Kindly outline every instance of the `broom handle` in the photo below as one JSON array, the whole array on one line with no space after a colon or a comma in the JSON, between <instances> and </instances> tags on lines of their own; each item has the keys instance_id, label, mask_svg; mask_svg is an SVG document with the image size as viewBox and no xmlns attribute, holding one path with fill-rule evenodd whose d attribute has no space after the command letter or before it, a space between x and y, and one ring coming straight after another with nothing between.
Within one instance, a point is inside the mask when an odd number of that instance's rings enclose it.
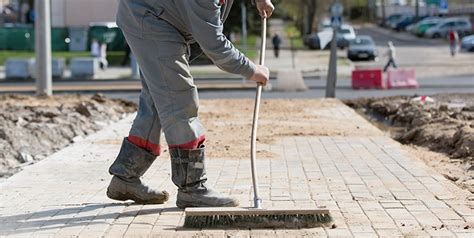
<instances>
[{"instance_id":1,"label":"broom handle","mask_svg":"<svg viewBox=\"0 0 474 238\"><path fill-rule=\"evenodd\" d=\"M251 139L251 163L252 175L254 194L254 208L261 208L262 199L259 196L258 182L256 164L256 142L258 121L259 115L260 105L262 90L262 84L257 84L255 103L253 118L252 130ZM266 47L267 23L267 19L262 17L262 27L261 38L260 55L259 64L264 65Z\"/></svg>"}]
</instances>

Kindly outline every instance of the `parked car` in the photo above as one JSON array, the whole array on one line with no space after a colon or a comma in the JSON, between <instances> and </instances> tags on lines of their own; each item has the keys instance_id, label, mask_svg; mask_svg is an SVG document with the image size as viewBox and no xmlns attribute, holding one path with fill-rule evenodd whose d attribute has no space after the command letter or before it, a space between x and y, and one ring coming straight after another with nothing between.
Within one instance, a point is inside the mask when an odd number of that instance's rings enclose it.
<instances>
[{"instance_id":1,"label":"parked car","mask_svg":"<svg viewBox=\"0 0 474 238\"><path fill-rule=\"evenodd\" d=\"M324 30L317 33L314 33L304 38L304 43L311 49L329 49L330 45L329 43L332 38L332 28L324 28ZM337 47L342 49L347 47L349 44L349 42L356 38L355 32L352 26L345 24L344 23L336 33L336 39Z\"/></svg>"},{"instance_id":2,"label":"parked car","mask_svg":"<svg viewBox=\"0 0 474 238\"><path fill-rule=\"evenodd\" d=\"M336 36L337 43L337 47L343 49L349 46L349 42L355 39L356 37L355 31L353 27L349 25L345 24L343 24L338 30Z\"/></svg>"},{"instance_id":3,"label":"parked car","mask_svg":"<svg viewBox=\"0 0 474 238\"><path fill-rule=\"evenodd\" d=\"M463 38L462 37L461 44L461 50L464 51L470 52L474 52L474 35L469 35L471 36L467 36Z\"/></svg>"},{"instance_id":4,"label":"parked car","mask_svg":"<svg viewBox=\"0 0 474 238\"><path fill-rule=\"evenodd\" d=\"M307 35L304 39L304 44L310 48L311 49L320 49L320 41L317 33L313 33L309 35Z\"/></svg>"},{"instance_id":5,"label":"parked car","mask_svg":"<svg viewBox=\"0 0 474 238\"><path fill-rule=\"evenodd\" d=\"M437 25L438 24L444 20L441 18L435 17L431 17L429 18L423 19L423 20L417 23L416 27L414 27L412 33L420 37L424 36L425 32L430 28Z\"/></svg>"},{"instance_id":6,"label":"parked car","mask_svg":"<svg viewBox=\"0 0 474 238\"><path fill-rule=\"evenodd\" d=\"M391 22L397 21L403 16L405 15L403 14L393 14L391 15L384 19L386 20L381 22L380 23L379 25L383 27L390 26Z\"/></svg>"},{"instance_id":7,"label":"parked car","mask_svg":"<svg viewBox=\"0 0 474 238\"><path fill-rule=\"evenodd\" d=\"M322 19L321 19L318 25L318 31L329 30L327 29L332 29L331 20L328 18L324 18Z\"/></svg>"},{"instance_id":8,"label":"parked car","mask_svg":"<svg viewBox=\"0 0 474 238\"><path fill-rule=\"evenodd\" d=\"M361 36L357 36L354 40L350 42L348 49L348 58L353 61L362 60L375 60L378 54L374 41L371 36L365 35L359 35Z\"/></svg>"},{"instance_id":9,"label":"parked car","mask_svg":"<svg viewBox=\"0 0 474 238\"><path fill-rule=\"evenodd\" d=\"M416 27L417 29L418 23L418 22L410 24L409 25L405 27L405 30L408 32L413 33L415 29Z\"/></svg>"},{"instance_id":10,"label":"parked car","mask_svg":"<svg viewBox=\"0 0 474 238\"><path fill-rule=\"evenodd\" d=\"M414 21L415 20L415 16L413 15L402 15L401 17L396 20L390 22L390 25L389 25L391 29L396 30L398 31L402 29L399 25L403 24L403 28L407 25Z\"/></svg>"},{"instance_id":11,"label":"parked car","mask_svg":"<svg viewBox=\"0 0 474 238\"><path fill-rule=\"evenodd\" d=\"M472 26L470 20L467 18L447 18L438 24L428 29L425 33L425 37L432 38L443 38L447 37L448 33L452 29L458 32L459 35L465 35L470 34L472 30Z\"/></svg>"},{"instance_id":12,"label":"parked car","mask_svg":"<svg viewBox=\"0 0 474 238\"><path fill-rule=\"evenodd\" d=\"M427 18L427 16L422 16L417 18L416 16L407 16L395 26L394 30L399 31L404 30L409 31L414 28L417 24L419 22Z\"/></svg>"}]
</instances>

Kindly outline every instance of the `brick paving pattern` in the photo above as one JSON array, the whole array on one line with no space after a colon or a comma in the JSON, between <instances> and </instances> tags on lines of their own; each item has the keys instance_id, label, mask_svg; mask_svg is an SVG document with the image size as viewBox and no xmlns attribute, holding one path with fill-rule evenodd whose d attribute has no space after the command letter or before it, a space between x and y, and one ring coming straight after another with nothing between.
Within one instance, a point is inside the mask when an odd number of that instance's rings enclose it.
<instances>
[{"instance_id":1,"label":"brick paving pattern","mask_svg":"<svg viewBox=\"0 0 474 238\"><path fill-rule=\"evenodd\" d=\"M285 208L324 205L331 209L337 228L321 228L294 230L214 230L210 229L194 230L181 228L184 212L174 206L176 190L170 179L170 165L167 153L160 156L143 179L151 185L171 191L171 201L162 205L137 205L129 203L117 203L104 196L110 177L106 171L118 152L121 138L127 133L132 117L128 118L56 153L43 161L31 166L0 184L0 236L38 237L45 236L81 236L85 237L154 236L253 237L281 237L296 236L319 237L400 237L408 236L441 237L473 237L474 214L465 192L419 161L410 158L396 142L385 136L295 137L280 138L265 149L274 153L274 158L260 158L257 163L264 206ZM208 160L209 179L215 188L240 199L242 206L250 206L252 201L250 163L248 159L225 159L213 158ZM318 113L332 116L336 120L343 118L354 118L358 123L363 122L355 112L345 106L334 109L321 109Z\"/></svg>"}]
</instances>

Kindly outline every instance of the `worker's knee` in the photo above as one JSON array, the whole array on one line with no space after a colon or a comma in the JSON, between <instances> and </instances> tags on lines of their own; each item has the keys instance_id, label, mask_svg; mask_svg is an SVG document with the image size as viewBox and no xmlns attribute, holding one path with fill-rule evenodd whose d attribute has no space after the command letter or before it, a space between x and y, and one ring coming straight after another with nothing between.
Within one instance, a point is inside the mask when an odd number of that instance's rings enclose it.
<instances>
[{"instance_id":1,"label":"worker's knee","mask_svg":"<svg viewBox=\"0 0 474 238\"><path fill-rule=\"evenodd\" d=\"M161 70L162 76L165 83L165 87L170 91L180 93L186 93L186 91L193 91L196 87L193 82L193 79L191 75L186 56L184 55L180 55L178 56L173 56L169 58L165 59L160 59L158 64Z\"/></svg>"},{"instance_id":2,"label":"worker's knee","mask_svg":"<svg viewBox=\"0 0 474 238\"><path fill-rule=\"evenodd\" d=\"M184 121L189 120L198 116L199 102L196 89L192 87L192 89L184 91L174 91L168 94L169 96L167 105L161 110L160 114L160 118L163 125L176 123L178 121Z\"/></svg>"}]
</instances>

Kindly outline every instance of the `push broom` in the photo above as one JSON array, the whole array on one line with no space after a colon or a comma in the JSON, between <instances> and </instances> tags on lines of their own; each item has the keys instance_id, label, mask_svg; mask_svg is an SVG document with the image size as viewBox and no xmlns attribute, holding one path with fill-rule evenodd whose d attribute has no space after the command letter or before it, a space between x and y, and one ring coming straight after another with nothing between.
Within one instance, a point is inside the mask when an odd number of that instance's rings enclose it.
<instances>
[{"instance_id":1,"label":"push broom","mask_svg":"<svg viewBox=\"0 0 474 238\"><path fill-rule=\"evenodd\" d=\"M252 132L251 137L251 167L254 195L254 207L246 208L213 207L189 208L185 208L185 216L184 227L193 228L294 228L307 228L323 226L333 222L328 209L318 207L312 208L280 209L271 208L265 209L261 207L262 200L259 196L259 192L256 163L256 141L258 120L262 89L262 85L258 84L257 88L253 118ZM260 57L260 64L264 66L266 43L266 38L267 20L263 17L262 22Z\"/></svg>"}]
</instances>

